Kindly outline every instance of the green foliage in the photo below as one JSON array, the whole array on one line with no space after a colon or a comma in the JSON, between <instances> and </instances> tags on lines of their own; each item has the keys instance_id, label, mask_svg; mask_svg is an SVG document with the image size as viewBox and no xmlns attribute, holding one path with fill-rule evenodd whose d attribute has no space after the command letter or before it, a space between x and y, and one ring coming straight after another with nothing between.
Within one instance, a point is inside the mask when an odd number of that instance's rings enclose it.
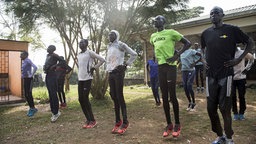
<instances>
[{"instance_id":1,"label":"green foliage","mask_svg":"<svg viewBox=\"0 0 256 144\"><path fill-rule=\"evenodd\" d=\"M41 104L45 103L48 103L49 101L48 92L46 87L35 87L37 88L33 88L33 95L34 99L38 101L38 103L43 103Z\"/></svg>"},{"instance_id":2,"label":"green foliage","mask_svg":"<svg viewBox=\"0 0 256 144\"><path fill-rule=\"evenodd\" d=\"M69 80L69 84L73 85L78 84L78 75L76 71L72 73Z\"/></svg>"},{"instance_id":3,"label":"green foliage","mask_svg":"<svg viewBox=\"0 0 256 144\"><path fill-rule=\"evenodd\" d=\"M144 64L143 57L144 59L143 50L143 43L142 45L141 41L135 41L134 39L129 41L129 46L133 48L133 50L135 50L138 55L138 56L133 65L134 68L138 70L142 70L144 66Z\"/></svg>"},{"instance_id":4,"label":"green foliage","mask_svg":"<svg viewBox=\"0 0 256 144\"><path fill-rule=\"evenodd\" d=\"M195 7L191 9L185 10L181 10L177 12L177 16L176 19L177 17L176 21L180 21L196 17L199 17L200 14L203 13L204 8L200 6L196 7Z\"/></svg>"}]
</instances>

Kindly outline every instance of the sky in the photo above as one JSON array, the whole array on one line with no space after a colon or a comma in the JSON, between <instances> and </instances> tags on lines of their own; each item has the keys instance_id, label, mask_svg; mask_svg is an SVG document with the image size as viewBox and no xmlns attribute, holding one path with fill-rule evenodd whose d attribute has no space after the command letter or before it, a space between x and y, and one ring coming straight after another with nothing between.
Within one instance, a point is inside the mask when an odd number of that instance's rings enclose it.
<instances>
[{"instance_id":1,"label":"sky","mask_svg":"<svg viewBox=\"0 0 256 144\"><path fill-rule=\"evenodd\" d=\"M198 6L201 6L205 8L204 13L201 14L201 16L205 15L209 15L210 11L214 6L218 6L222 8L225 11L241 7L245 6L252 5L256 4L256 1L254 0L190 0L189 4L188 2L189 8L190 8ZM62 55L65 53L61 50L62 48L62 46L60 42L58 41L59 37L57 33L52 31L45 30L43 29L42 31L43 35L42 37L43 41L45 44L47 46L51 44L55 44L57 48L56 53L60 54L58 55ZM46 50L41 50L34 52L30 51L30 59L37 65L43 65L47 54ZM50 35L48 34L51 33Z\"/></svg>"}]
</instances>

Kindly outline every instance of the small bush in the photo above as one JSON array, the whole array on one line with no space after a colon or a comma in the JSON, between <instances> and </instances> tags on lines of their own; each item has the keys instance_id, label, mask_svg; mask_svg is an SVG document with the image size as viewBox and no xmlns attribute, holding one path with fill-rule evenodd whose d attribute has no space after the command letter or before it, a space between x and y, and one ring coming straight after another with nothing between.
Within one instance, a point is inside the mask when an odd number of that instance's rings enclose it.
<instances>
[{"instance_id":1,"label":"small bush","mask_svg":"<svg viewBox=\"0 0 256 144\"><path fill-rule=\"evenodd\" d=\"M33 95L34 99L39 100L39 103L44 104L42 103L47 103L49 100L47 89L46 87L35 87L37 88L33 88Z\"/></svg>"}]
</instances>

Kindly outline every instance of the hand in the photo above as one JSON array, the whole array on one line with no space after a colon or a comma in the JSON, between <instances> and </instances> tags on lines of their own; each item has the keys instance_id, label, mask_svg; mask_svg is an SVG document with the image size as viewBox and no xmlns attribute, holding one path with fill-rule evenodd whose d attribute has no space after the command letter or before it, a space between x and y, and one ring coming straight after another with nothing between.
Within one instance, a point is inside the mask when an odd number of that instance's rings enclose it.
<instances>
[{"instance_id":1,"label":"hand","mask_svg":"<svg viewBox=\"0 0 256 144\"><path fill-rule=\"evenodd\" d=\"M242 74L246 75L248 71L249 70L245 69L242 71Z\"/></svg>"},{"instance_id":2,"label":"hand","mask_svg":"<svg viewBox=\"0 0 256 144\"><path fill-rule=\"evenodd\" d=\"M209 68L208 64L205 60L205 59L200 60L202 61L205 68L207 71Z\"/></svg>"},{"instance_id":3,"label":"hand","mask_svg":"<svg viewBox=\"0 0 256 144\"><path fill-rule=\"evenodd\" d=\"M178 59L179 57L176 53L173 57L166 59L166 62L171 63L172 63Z\"/></svg>"},{"instance_id":4,"label":"hand","mask_svg":"<svg viewBox=\"0 0 256 144\"><path fill-rule=\"evenodd\" d=\"M210 68L208 64L206 64L208 63L204 64L205 69L208 70Z\"/></svg>"},{"instance_id":5,"label":"hand","mask_svg":"<svg viewBox=\"0 0 256 144\"><path fill-rule=\"evenodd\" d=\"M50 68L50 70L55 70L56 69L56 65L52 65Z\"/></svg>"},{"instance_id":6,"label":"hand","mask_svg":"<svg viewBox=\"0 0 256 144\"><path fill-rule=\"evenodd\" d=\"M33 76L35 75L31 74L30 73L29 78L33 78Z\"/></svg>"},{"instance_id":7,"label":"hand","mask_svg":"<svg viewBox=\"0 0 256 144\"><path fill-rule=\"evenodd\" d=\"M95 69L96 68L92 67L89 72L89 75L92 76L93 76L93 74L95 70Z\"/></svg>"},{"instance_id":8,"label":"hand","mask_svg":"<svg viewBox=\"0 0 256 144\"><path fill-rule=\"evenodd\" d=\"M195 67L196 63L192 63L191 66L191 67Z\"/></svg>"},{"instance_id":9,"label":"hand","mask_svg":"<svg viewBox=\"0 0 256 144\"><path fill-rule=\"evenodd\" d=\"M232 59L234 60L230 60L226 62L224 62L224 66L227 67L232 67L238 64L241 60L239 59Z\"/></svg>"}]
</instances>

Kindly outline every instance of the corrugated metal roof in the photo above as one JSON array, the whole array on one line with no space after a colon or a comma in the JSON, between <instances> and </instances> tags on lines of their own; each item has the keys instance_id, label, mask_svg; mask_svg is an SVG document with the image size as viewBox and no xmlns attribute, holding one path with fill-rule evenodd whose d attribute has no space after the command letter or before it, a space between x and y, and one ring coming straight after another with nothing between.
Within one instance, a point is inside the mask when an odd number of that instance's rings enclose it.
<instances>
[{"instance_id":1,"label":"corrugated metal roof","mask_svg":"<svg viewBox=\"0 0 256 144\"><path fill-rule=\"evenodd\" d=\"M224 12L225 16L224 19L225 21L225 17L226 18L242 15L252 14L256 14L256 3L255 5L251 5L238 8L225 11ZM197 17L185 20L175 23L171 24L172 26L185 25L189 23L199 23L196 21L202 21L207 19L208 20L210 16L209 15L205 15L203 16Z\"/></svg>"},{"instance_id":2,"label":"corrugated metal roof","mask_svg":"<svg viewBox=\"0 0 256 144\"><path fill-rule=\"evenodd\" d=\"M255 5L251 5L238 8L234 9L228 10L224 12L226 15L236 13L248 11L252 10L256 10L256 3Z\"/></svg>"}]
</instances>

